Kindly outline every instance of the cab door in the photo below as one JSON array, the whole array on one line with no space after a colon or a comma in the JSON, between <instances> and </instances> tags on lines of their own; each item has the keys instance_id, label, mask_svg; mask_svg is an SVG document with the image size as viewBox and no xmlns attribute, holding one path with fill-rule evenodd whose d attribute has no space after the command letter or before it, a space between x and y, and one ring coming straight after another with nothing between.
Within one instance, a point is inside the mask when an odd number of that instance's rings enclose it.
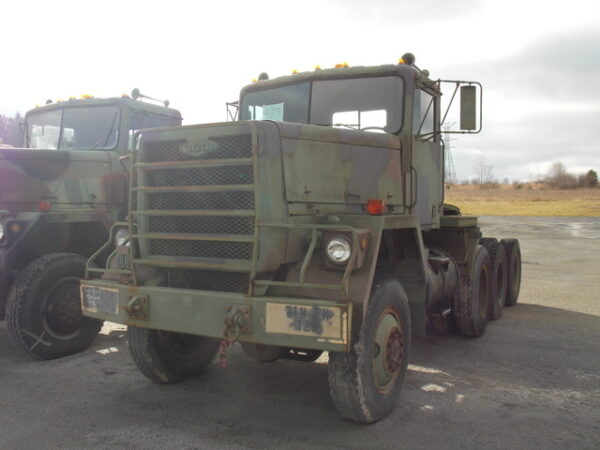
<instances>
[{"instance_id":1,"label":"cab door","mask_svg":"<svg viewBox=\"0 0 600 450\"><path fill-rule=\"evenodd\" d=\"M432 89L422 87L415 89L413 107L413 153L412 170L416 192L414 193L415 205L412 212L419 217L421 227L428 228L439 225L439 218L442 210L443 198L444 158L439 131L439 95Z\"/></svg>"}]
</instances>

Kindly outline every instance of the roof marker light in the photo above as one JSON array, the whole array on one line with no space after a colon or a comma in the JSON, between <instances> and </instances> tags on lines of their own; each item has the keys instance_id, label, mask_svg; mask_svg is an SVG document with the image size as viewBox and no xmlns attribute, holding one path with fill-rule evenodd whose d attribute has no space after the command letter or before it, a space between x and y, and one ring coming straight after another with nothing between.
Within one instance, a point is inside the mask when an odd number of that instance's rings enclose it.
<instances>
[{"instance_id":1,"label":"roof marker light","mask_svg":"<svg viewBox=\"0 0 600 450\"><path fill-rule=\"evenodd\" d=\"M314 68L314 70L321 70L321 66L319 65L315 65Z\"/></svg>"},{"instance_id":2,"label":"roof marker light","mask_svg":"<svg viewBox=\"0 0 600 450\"><path fill-rule=\"evenodd\" d=\"M349 63L347 62L342 62L344 63L339 63L335 65L336 70L337 69L342 68L347 68L349 67Z\"/></svg>"},{"instance_id":3,"label":"roof marker light","mask_svg":"<svg viewBox=\"0 0 600 450\"><path fill-rule=\"evenodd\" d=\"M405 53L400 59L398 63L398 64L405 65L414 65L415 61L415 56L411 53Z\"/></svg>"}]
</instances>

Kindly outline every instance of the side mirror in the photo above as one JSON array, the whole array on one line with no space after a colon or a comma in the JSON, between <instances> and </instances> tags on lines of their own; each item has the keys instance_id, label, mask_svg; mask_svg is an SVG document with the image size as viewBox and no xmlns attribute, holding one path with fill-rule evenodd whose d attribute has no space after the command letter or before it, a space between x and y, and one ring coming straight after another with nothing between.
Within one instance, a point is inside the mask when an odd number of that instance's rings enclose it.
<instances>
[{"instance_id":1,"label":"side mirror","mask_svg":"<svg viewBox=\"0 0 600 450\"><path fill-rule=\"evenodd\" d=\"M460 87L460 130L471 131L477 129L477 97L476 86L472 85L468 85Z\"/></svg>"}]
</instances>

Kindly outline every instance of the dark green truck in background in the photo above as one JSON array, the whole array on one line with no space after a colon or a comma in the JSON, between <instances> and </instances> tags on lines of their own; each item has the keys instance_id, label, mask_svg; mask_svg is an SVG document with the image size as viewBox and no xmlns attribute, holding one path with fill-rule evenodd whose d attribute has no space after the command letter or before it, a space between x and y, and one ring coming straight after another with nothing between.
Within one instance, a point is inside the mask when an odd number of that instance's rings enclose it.
<instances>
[{"instance_id":1,"label":"dark green truck in background","mask_svg":"<svg viewBox=\"0 0 600 450\"><path fill-rule=\"evenodd\" d=\"M32 356L43 359L51 359L82 350L90 344L100 329L102 321L81 317L78 283L84 275L86 259L106 241L110 227L116 221L125 219L127 214L127 174L120 160L128 154L137 129L181 125L181 115L177 110L132 99L128 96L102 99L88 97L48 104L30 111L25 115L23 148L0 148L0 320L6 318L10 336L19 347Z\"/></svg>"}]
</instances>

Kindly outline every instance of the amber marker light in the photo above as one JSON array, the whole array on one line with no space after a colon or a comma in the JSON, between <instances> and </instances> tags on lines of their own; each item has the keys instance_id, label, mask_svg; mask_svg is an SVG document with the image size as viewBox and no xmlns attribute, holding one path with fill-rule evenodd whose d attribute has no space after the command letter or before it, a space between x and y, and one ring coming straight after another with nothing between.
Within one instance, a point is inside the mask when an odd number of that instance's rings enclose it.
<instances>
[{"instance_id":1,"label":"amber marker light","mask_svg":"<svg viewBox=\"0 0 600 450\"><path fill-rule=\"evenodd\" d=\"M321 66L319 65L315 65L314 68L314 70L321 70Z\"/></svg>"},{"instance_id":2,"label":"amber marker light","mask_svg":"<svg viewBox=\"0 0 600 450\"><path fill-rule=\"evenodd\" d=\"M20 233L21 229L21 226L17 223L13 223L12 225L11 223L10 229L11 233L16 234Z\"/></svg>"},{"instance_id":3,"label":"amber marker light","mask_svg":"<svg viewBox=\"0 0 600 450\"><path fill-rule=\"evenodd\" d=\"M363 237L360 242L360 247L363 251L364 250L367 248L368 244L368 239L365 237Z\"/></svg>"},{"instance_id":4,"label":"amber marker light","mask_svg":"<svg viewBox=\"0 0 600 450\"><path fill-rule=\"evenodd\" d=\"M295 75L296 74L298 74L298 70L296 69L292 69L291 73Z\"/></svg>"},{"instance_id":5,"label":"amber marker light","mask_svg":"<svg viewBox=\"0 0 600 450\"><path fill-rule=\"evenodd\" d=\"M335 67L336 69L343 68L348 68L349 66L350 65L346 62L344 62L342 63L336 64Z\"/></svg>"},{"instance_id":6,"label":"amber marker light","mask_svg":"<svg viewBox=\"0 0 600 450\"><path fill-rule=\"evenodd\" d=\"M384 211L385 205L383 200L379 199L369 199L367 203L367 211L369 215L382 215Z\"/></svg>"}]
</instances>

